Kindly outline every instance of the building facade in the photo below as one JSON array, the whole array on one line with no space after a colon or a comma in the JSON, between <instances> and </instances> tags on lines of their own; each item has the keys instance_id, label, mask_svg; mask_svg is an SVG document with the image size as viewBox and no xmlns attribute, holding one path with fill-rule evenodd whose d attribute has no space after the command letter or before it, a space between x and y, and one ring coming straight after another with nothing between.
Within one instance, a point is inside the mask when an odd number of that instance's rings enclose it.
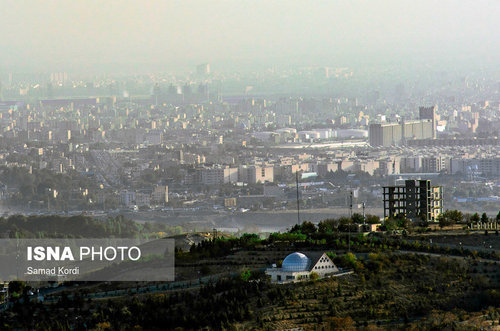
<instances>
[{"instance_id":1,"label":"building facade","mask_svg":"<svg viewBox=\"0 0 500 331\"><path fill-rule=\"evenodd\" d=\"M158 185L153 188L153 190L151 196L151 200L156 203L168 203L168 186L164 185Z\"/></svg>"},{"instance_id":2,"label":"building facade","mask_svg":"<svg viewBox=\"0 0 500 331\"><path fill-rule=\"evenodd\" d=\"M203 168L199 171L201 171L201 183L207 185L219 185L237 182L238 178L238 168L222 167L212 167L210 168Z\"/></svg>"},{"instance_id":3,"label":"building facade","mask_svg":"<svg viewBox=\"0 0 500 331\"><path fill-rule=\"evenodd\" d=\"M436 115L437 106L432 106L430 107L420 107L419 110L419 117L422 121L422 119L427 119L432 121L432 138L435 139L437 138L436 124L437 120Z\"/></svg>"},{"instance_id":4,"label":"building facade","mask_svg":"<svg viewBox=\"0 0 500 331\"><path fill-rule=\"evenodd\" d=\"M281 268L274 267L266 269L266 274L270 276L273 283L284 283L295 282L309 279L312 272L316 273L321 278L331 274L338 273L339 269L335 265L331 259L324 253L318 252L308 252L306 253L296 252L288 255L283 261Z\"/></svg>"},{"instance_id":5,"label":"building facade","mask_svg":"<svg viewBox=\"0 0 500 331\"><path fill-rule=\"evenodd\" d=\"M420 119L422 120L407 121L403 121L400 123L374 123L369 126L369 142L372 147L386 147L407 144L408 141L427 139L433 138L434 132L433 125L433 121L429 119Z\"/></svg>"},{"instance_id":6,"label":"building facade","mask_svg":"<svg viewBox=\"0 0 500 331\"><path fill-rule=\"evenodd\" d=\"M413 221L423 220L432 222L436 221L438 216L443 212L443 195L441 186L431 186L430 180L406 180L405 185L397 186L387 186L383 188L384 210L384 218L391 218L401 215Z\"/></svg>"}]
</instances>

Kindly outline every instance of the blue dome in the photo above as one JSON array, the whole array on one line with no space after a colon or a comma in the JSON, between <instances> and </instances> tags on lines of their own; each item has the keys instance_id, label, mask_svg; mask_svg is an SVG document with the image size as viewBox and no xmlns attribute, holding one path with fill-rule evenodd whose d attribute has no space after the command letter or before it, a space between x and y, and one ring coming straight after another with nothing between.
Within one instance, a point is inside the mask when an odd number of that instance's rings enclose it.
<instances>
[{"instance_id":1,"label":"blue dome","mask_svg":"<svg viewBox=\"0 0 500 331\"><path fill-rule=\"evenodd\" d=\"M284 260L282 264L282 270L285 271L291 272L300 271L307 271L310 266L311 261L310 260L307 256L302 253L296 252L295 253L289 254Z\"/></svg>"}]
</instances>

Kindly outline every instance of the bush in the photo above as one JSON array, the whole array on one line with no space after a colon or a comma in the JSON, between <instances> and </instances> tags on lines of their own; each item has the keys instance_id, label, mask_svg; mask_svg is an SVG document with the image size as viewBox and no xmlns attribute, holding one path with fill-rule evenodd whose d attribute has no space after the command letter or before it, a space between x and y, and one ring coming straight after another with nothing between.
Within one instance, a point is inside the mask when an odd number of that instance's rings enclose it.
<instances>
[{"instance_id":1,"label":"bush","mask_svg":"<svg viewBox=\"0 0 500 331\"><path fill-rule=\"evenodd\" d=\"M351 268L355 268L357 263L357 259L355 255L354 254L349 252L350 253L344 254L344 255L340 257L341 264L346 267Z\"/></svg>"}]
</instances>

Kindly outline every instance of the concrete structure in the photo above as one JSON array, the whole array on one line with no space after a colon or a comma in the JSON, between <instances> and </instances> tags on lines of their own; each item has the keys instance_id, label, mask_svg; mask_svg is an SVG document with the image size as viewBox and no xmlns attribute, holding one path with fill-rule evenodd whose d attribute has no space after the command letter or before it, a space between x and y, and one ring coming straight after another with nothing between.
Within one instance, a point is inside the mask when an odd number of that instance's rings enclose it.
<instances>
[{"instance_id":1,"label":"concrete structure","mask_svg":"<svg viewBox=\"0 0 500 331\"><path fill-rule=\"evenodd\" d=\"M126 190L122 190L120 193L120 201L123 205L128 206L132 205L135 200L136 200L135 191Z\"/></svg>"},{"instance_id":2,"label":"concrete structure","mask_svg":"<svg viewBox=\"0 0 500 331\"><path fill-rule=\"evenodd\" d=\"M237 203L236 198L225 198L224 201L224 207L229 208L236 207Z\"/></svg>"},{"instance_id":3,"label":"concrete structure","mask_svg":"<svg viewBox=\"0 0 500 331\"><path fill-rule=\"evenodd\" d=\"M266 269L266 274L270 276L273 283L284 283L295 282L309 279L312 272L315 272L321 278L327 275L337 273L339 270L332 261L325 253L319 252L308 252L306 253L297 252L289 254L283 261L281 269L276 267Z\"/></svg>"},{"instance_id":4,"label":"concrete structure","mask_svg":"<svg viewBox=\"0 0 500 331\"><path fill-rule=\"evenodd\" d=\"M432 120L426 119L420 119L422 120L408 121L402 122L401 127L402 125L402 143L406 144L407 142L412 140L421 139L432 138L435 134L435 127Z\"/></svg>"},{"instance_id":5,"label":"concrete structure","mask_svg":"<svg viewBox=\"0 0 500 331\"><path fill-rule=\"evenodd\" d=\"M384 213L384 217L396 217L402 215L413 221L423 220L436 222L437 216L443 212L443 195L441 186L431 186L430 180L406 180L404 186L387 186L383 188Z\"/></svg>"},{"instance_id":6,"label":"concrete structure","mask_svg":"<svg viewBox=\"0 0 500 331\"><path fill-rule=\"evenodd\" d=\"M437 138L436 126L437 124L436 114L437 106L433 106L431 107L420 107L419 110L419 117L422 121L424 119L431 120L432 126L432 138L435 139Z\"/></svg>"},{"instance_id":7,"label":"concrete structure","mask_svg":"<svg viewBox=\"0 0 500 331\"><path fill-rule=\"evenodd\" d=\"M369 126L369 142L371 146L375 147L379 146L386 147L405 144L409 141L415 140L428 139L433 137L433 122L429 119L421 119L423 120L408 121L404 121L400 123L374 123Z\"/></svg>"},{"instance_id":8,"label":"concrete structure","mask_svg":"<svg viewBox=\"0 0 500 331\"><path fill-rule=\"evenodd\" d=\"M238 181L238 168L222 167L214 167L210 168L201 168L201 183L207 185L219 185L223 184L234 183Z\"/></svg>"},{"instance_id":9,"label":"concrete structure","mask_svg":"<svg viewBox=\"0 0 500 331\"><path fill-rule=\"evenodd\" d=\"M325 162L321 162L317 164L317 172L319 176L323 176L327 175L330 171L333 172L337 171L339 168L339 162L333 162L329 163Z\"/></svg>"},{"instance_id":10,"label":"concrete structure","mask_svg":"<svg viewBox=\"0 0 500 331\"><path fill-rule=\"evenodd\" d=\"M162 185L159 185L155 186L151 195L151 200L156 203L168 203L168 186Z\"/></svg>"},{"instance_id":11,"label":"concrete structure","mask_svg":"<svg viewBox=\"0 0 500 331\"><path fill-rule=\"evenodd\" d=\"M450 170L450 163L451 159L449 158L444 157L440 156L434 156L430 157L426 157L422 158L422 171L428 173L434 173L443 171L448 170Z\"/></svg>"},{"instance_id":12,"label":"concrete structure","mask_svg":"<svg viewBox=\"0 0 500 331\"><path fill-rule=\"evenodd\" d=\"M474 180L477 175L488 176L500 176L500 158L491 156L482 159L472 158L454 158L450 160L450 173L455 174L460 172L464 174L472 180Z\"/></svg>"},{"instance_id":13,"label":"concrete structure","mask_svg":"<svg viewBox=\"0 0 500 331\"><path fill-rule=\"evenodd\" d=\"M251 166L240 166L238 170L238 178L240 182L244 182L252 184L270 182L274 181L274 166L257 166L253 165Z\"/></svg>"},{"instance_id":14,"label":"concrete structure","mask_svg":"<svg viewBox=\"0 0 500 331\"><path fill-rule=\"evenodd\" d=\"M135 193L135 204L140 207L145 206L147 207L150 206L151 202L151 191L147 190L143 190Z\"/></svg>"},{"instance_id":15,"label":"concrete structure","mask_svg":"<svg viewBox=\"0 0 500 331\"><path fill-rule=\"evenodd\" d=\"M210 64L208 63L202 63L204 64L197 65L196 70L198 75L201 76L207 75L210 74Z\"/></svg>"},{"instance_id":16,"label":"concrete structure","mask_svg":"<svg viewBox=\"0 0 500 331\"><path fill-rule=\"evenodd\" d=\"M400 160L400 168L401 172L421 172L422 170L422 166L423 160L422 162L422 157L418 156L413 156L409 157L402 157Z\"/></svg>"},{"instance_id":17,"label":"concrete structure","mask_svg":"<svg viewBox=\"0 0 500 331\"><path fill-rule=\"evenodd\" d=\"M386 147L394 145L398 145L401 143L402 135L402 129L400 123L389 123L385 124L371 124L369 127L369 142L372 147L380 146Z\"/></svg>"},{"instance_id":18,"label":"concrete structure","mask_svg":"<svg viewBox=\"0 0 500 331\"><path fill-rule=\"evenodd\" d=\"M500 145L500 138L496 137L480 138L459 138L454 137L450 138L428 139L418 139L407 142L409 146L422 146L426 147L439 146L485 146L487 145L496 146Z\"/></svg>"}]
</instances>

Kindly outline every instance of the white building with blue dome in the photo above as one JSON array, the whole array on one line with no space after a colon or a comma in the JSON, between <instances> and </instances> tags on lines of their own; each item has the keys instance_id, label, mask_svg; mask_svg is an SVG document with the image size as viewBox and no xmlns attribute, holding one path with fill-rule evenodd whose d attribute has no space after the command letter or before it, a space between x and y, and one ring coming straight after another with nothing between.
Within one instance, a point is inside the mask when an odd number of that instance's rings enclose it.
<instances>
[{"instance_id":1,"label":"white building with blue dome","mask_svg":"<svg viewBox=\"0 0 500 331\"><path fill-rule=\"evenodd\" d=\"M315 272L320 278L339 272L339 270L328 256L323 252L295 252L290 254L283 260L281 268L274 267L266 269L266 274L270 276L273 283L280 283L295 282L309 279L312 272Z\"/></svg>"}]
</instances>

